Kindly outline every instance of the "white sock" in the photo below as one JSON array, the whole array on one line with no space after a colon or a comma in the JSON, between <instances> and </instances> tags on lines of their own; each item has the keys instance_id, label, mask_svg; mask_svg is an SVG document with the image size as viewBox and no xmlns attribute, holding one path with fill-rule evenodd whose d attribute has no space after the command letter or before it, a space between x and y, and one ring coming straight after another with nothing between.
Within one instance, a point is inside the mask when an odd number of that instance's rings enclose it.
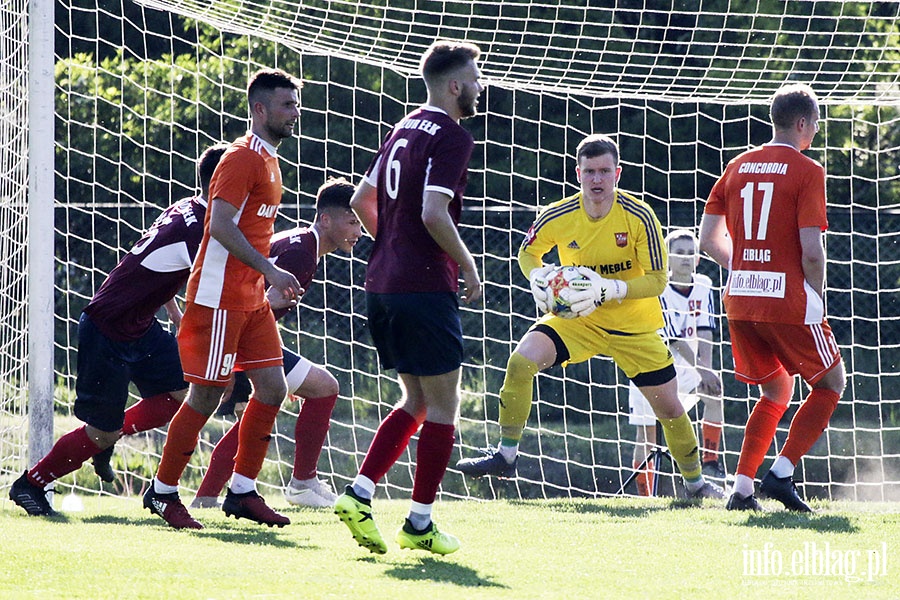
<instances>
[{"instance_id":1,"label":"white sock","mask_svg":"<svg viewBox=\"0 0 900 600\"><path fill-rule=\"evenodd\" d=\"M358 474L351 485L351 487L356 495L364 499L371 500L374 495L376 486L375 482L363 475Z\"/></svg>"},{"instance_id":2,"label":"white sock","mask_svg":"<svg viewBox=\"0 0 900 600\"><path fill-rule=\"evenodd\" d=\"M746 498L754 494L755 491L753 479L745 475L738 474L736 476L732 491L742 498Z\"/></svg>"},{"instance_id":3,"label":"white sock","mask_svg":"<svg viewBox=\"0 0 900 600\"><path fill-rule=\"evenodd\" d=\"M431 523L432 519L431 515L432 511L432 504L424 504L413 501L411 504L410 510L408 518L413 527L418 530L423 530Z\"/></svg>"},{"instance_id":4,"label":"white sock","mask_svg":"<svg viewBox=\"0 0 900 600\"><path fill-rule=\"evenodd\" d=\"M789 477L793 476L795 466L788 459L783 456L779 455L774 462L770 470L776 477L781 478Z\"/></svg>"},{"instance_id":5,"label":"white sock","mask_svg":"<svg viewBox=\"0 0 900 600\"><path fill-rule=\"evenodd\" d=\"M229 488L234 494L242 494L254 491L256 491L256 481L247 477L234 472L232 478Z\"/></svg>"},{"instance_id":6,"label":"white sock","mask_svg":"<svg viewBox=\"0 0 900 600\"><path fill-rule=\"evenodd\" d=\"M158 479L154 477L153 482L154 491L159 494L163 494L178 493L178 485L173 486L162 483Z\"/></svg>"},{"instance_id":7,"label":"white sock","mask_svg":"<svg viewBox=\"0 0 900 600\"><path fill-rule=\"evenodd\" d=\"M698 480L690 481L683 479L684 484L686 489L690 492L694 492L698 490L703 487L706 482L702 475Z\"/></svg>"},{"instance_id":8,"label":"white sock","mask_svg":"<svg viewBox=\"0 0 900 600\"><path fill-rule=\"evenodd\" d=\"M518 449L518 445L508 446L504 445L501 443L498 448L498 451L503 457L507 462L511 464L516 458Z\"/></svg>"}]
</instances>

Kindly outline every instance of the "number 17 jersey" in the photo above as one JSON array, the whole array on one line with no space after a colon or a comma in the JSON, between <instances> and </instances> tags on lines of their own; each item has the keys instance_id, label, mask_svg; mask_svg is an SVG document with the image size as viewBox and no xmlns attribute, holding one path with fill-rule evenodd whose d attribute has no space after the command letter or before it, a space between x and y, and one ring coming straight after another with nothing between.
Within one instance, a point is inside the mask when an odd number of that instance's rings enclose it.
<instances>
[{"instance_id":1,"label":"number 17 jersey","mask_svg":"<svg viewBox=\"0 0 900 600\"><path fill-rule=\"evenodd\" d=\"M801 324L821 323L824 318L824 306L821 298L806 282L802 267L802 253L799 235L800 228L817 227L824 231L827 227L824 169L819 163L807 157L791 146L782 144L768 144L743 153L729 162L724 173L714 186L705 207L705 212L712 215L724 215L733 248L729 277L723 300L728 318L732 320Z\"/></svg>"}]
</instances>

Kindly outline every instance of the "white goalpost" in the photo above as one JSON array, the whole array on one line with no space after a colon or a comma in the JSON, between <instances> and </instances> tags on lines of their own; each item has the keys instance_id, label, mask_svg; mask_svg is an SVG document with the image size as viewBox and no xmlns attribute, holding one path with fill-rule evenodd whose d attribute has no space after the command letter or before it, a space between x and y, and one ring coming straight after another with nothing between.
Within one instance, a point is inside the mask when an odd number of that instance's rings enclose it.
<instances>
[{"instance_id":1,"label":"white goalpost","mask_svg":"<svg viewBox=\"0 0 900 600\"><path fill-rule=\"evenodd\" d=\"M830 426L797 472L807 497L892 501L900 498L900 394L895 393L900 352L900 167L900 5L891 3L807 2L664 2L651 11L643 1L619 0L603 10L587 2L376 2L277 0L58 0L50 31L23 17L47 2L15 0L0 7L0 158L0 287L0 488L5 488L60 435L78 424L73 415L77 323L81 310L117 262L164 207L196 190L194 163L204 147L242 135L248 123L243 97L248 76L260 67L278 66L304 79L299 135L279 148L286 190L277 229L311 222L316 188L330 175L358 181L389 127L426 96L416 70L422 51L436 38L460 38L480 44L486 87L478 115L464 124L476 138L461 232L478 261L485 287L484 305L462 309L466 349L457 459L498 440L498 396L508 355L535 318L533 302L514 255L540 207L576 191L573 153L587 133L610 133L621 146L622 187L648 200L665 228L697 228L707 192L732 156L769 139L768 98L785 81L809 82L821 97L821 130L808 154L823 163L828 175L827 310L847 367L849 384ZM599 357L581 365L551 369L537 377L534 407L524 436L517 480L469 480L449 469L441 491L444 498L590 497L615 494L632 472L633 428L627 422L627 380L608 359ZM379 370L366 328L363 283L369 243L363 240L352 255L328 255L299 310L281 323L285 344L330 369L342 386L319 469L338 488L353 478L378 424L399 397L394 373ZM101 494L137 494L153 475L162 449L164 430L122 438L113 461L119 479L101 486L89 465L58 482L58 489ZM714 357L725 387L724 465L730 474L736 466L743 429L758 392L734 381L726 321L720 315ZM266 493L275 493L291 476L295 403L286 403L260 480ZM182 483L195 490L215 442L232 423L228 418L212 418ZM381 494L409 494L415 453L406 453L388 475ZM706 259L699 265L720 292L725 275ZM56 223L50 239L37 233L46 222ZM805 394L798 383L789 417ZM785 419L776 436L776 449L786 438Z\"/></svg>"}]
</instances>

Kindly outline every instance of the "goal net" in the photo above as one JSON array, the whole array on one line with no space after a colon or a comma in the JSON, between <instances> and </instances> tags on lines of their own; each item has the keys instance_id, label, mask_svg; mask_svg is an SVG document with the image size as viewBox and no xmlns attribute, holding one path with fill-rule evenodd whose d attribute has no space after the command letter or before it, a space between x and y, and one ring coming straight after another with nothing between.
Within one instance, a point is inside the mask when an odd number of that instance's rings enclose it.
<instances>
[{"instance_id":1,"label":"goal net","mask_svg":"<svg viewBox=\"0 0 900 600\"><path fill-rule=\"evenodd\" d=\"M895 3L801 2L662 2L650 10L643 1L619 0L603 10L587 2L375 2L272 0L251 3L209 0L59 0L55 26L55 435L72 429L78 315L109 272L166 205L195 191L194 161L207 145L242 135L248 124L243 92L251 72L274 65L304 78L299 135L280 146L285 193L277 229L311 222L315 190L330 175L358 181L388 129L426 96L416 69L423 50L436 38L464 39L480 44L486 87L478 116L464 123L476 140L461 231L479 264L485 288L483 305L462 308L466 350L458 446L452 461L498 440L498 394L509 354L535 318L533 301L514 258L525 232L543 205L577 191L573 153L587 133L610 133L621 145L622 187L648 200L665 228L697 228L708 191L731 157L770 138L767 100L784 81L809 82L821 97L821 130L808 154L823 163L828 174L827 307L849 374L847 389L828 429L797 471L806 495L820 498L897 499L900 488L900 395L896 394L900 332L897 295L900 276L898 141L900 137L900 5ZM627 381L608 358L600 358L538 375L533 410L523 439L517 480L469 481L451 468L443 481L443 497L549 497L615 495L631 474L634 428L628 424ZM299 310L282 321L283 342L333 372L342 388L319 468L339 488L354 476L380 421L400 397L395 373L380 371L366 328L363 281L370 244L363 240L352 255L328 255ZM3 176L0 180L3 310L0 345L3 391L0 408L0 486L25 468L23 372L23 277L21 225L6 222L22 215L21 163L23 148L10 145L27 137L27 121L21 114L24 22L16 6L0 9L3 60L0 70ZM137 493L158 465L164 430L123 438L113 461L120 480L103 488L88 465L56 486L85 493ZM758 392L734 381L726 322L720 315L714 360L724 382L725 418L722 458L729 474L736 468L743 428ZM260 482L272 493L290 478L296 403L286 403ZM232 420L211 418L182 484L196 490L213 446ZM387 477L380 493L408 495L414 470L414 453L406 453ZM785 441L788 421L805 392L799 383L770 455ZM720 293L724 274L706 259L700 265ZM661 489L675 492L675 478L668 477Z\"/></svg>"}]
</instances>

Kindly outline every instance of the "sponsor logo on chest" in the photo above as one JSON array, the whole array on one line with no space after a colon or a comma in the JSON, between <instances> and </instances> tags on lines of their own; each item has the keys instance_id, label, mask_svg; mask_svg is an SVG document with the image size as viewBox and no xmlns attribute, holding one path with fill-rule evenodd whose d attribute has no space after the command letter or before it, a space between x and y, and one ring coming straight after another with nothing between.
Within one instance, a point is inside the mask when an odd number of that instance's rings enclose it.
<instances>
[{"instance_id":1,"label":"sponsor logo on chest","mask_svg":"<svg viewBox=\"0 0 900 600\"><path fill-rule=\"evenodd\" d=\"M261 204L257 212L257 216L265 218L274 218L278 207L278 205L273 205Z\"/></svg>"}]
</instances>

